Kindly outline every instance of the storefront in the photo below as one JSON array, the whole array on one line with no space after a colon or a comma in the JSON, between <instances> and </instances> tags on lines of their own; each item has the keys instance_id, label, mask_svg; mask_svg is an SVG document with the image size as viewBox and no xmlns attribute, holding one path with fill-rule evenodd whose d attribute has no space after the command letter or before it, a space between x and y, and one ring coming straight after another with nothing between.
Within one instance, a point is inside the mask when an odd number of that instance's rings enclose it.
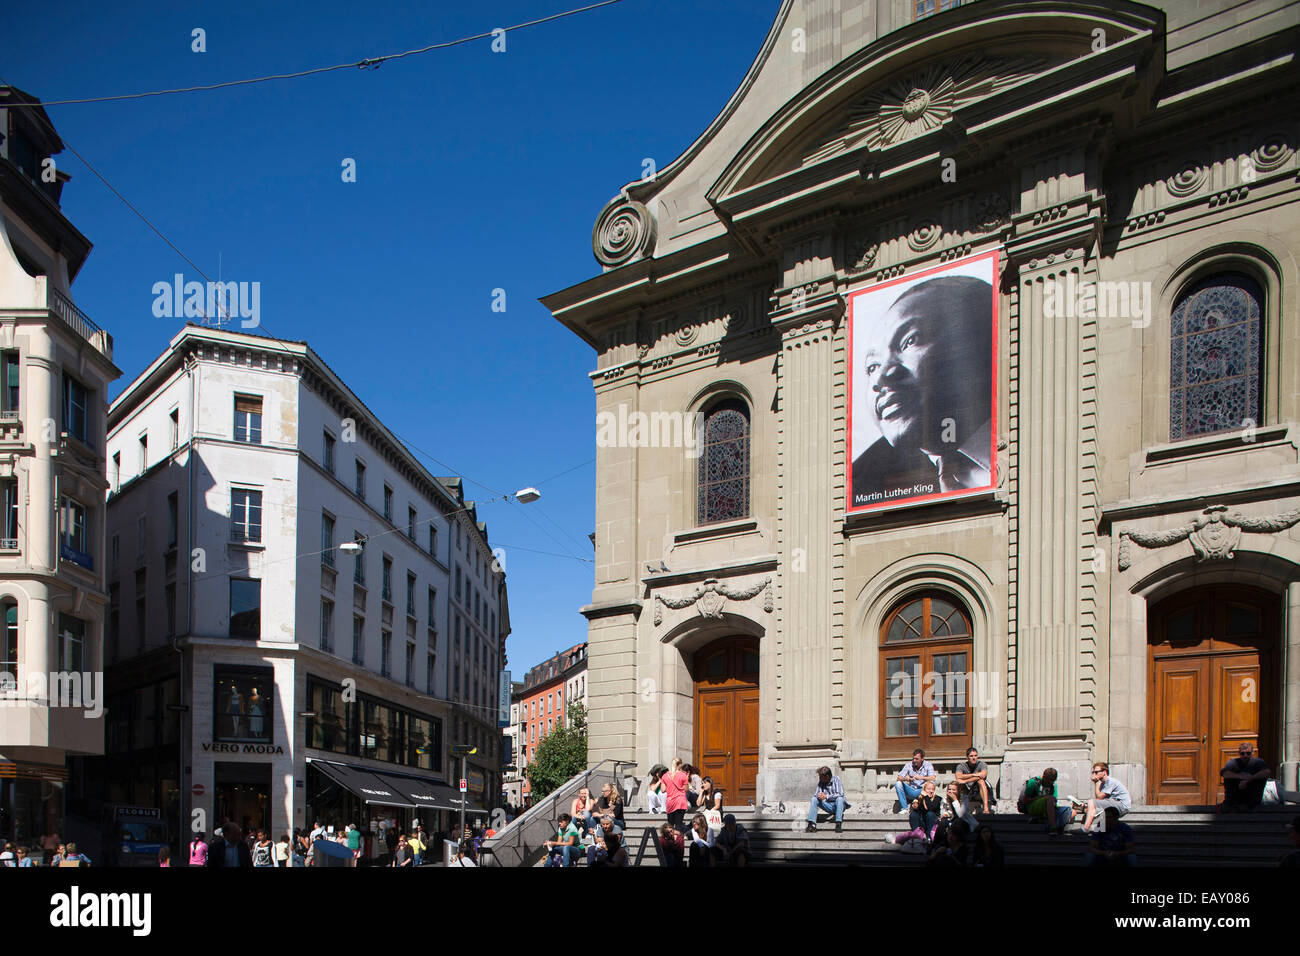
<instances>
[{"instance_id":1,"label":"storefront","mask_svg":"<svg viewBox=\"0 0 1300 956\"><path fill-rule=\"evenodd\" d=\"M60 824L64 811L64 787L68 775L65 767L19 762L2 761L0 765L0 840L28 846L35 845L41 837L49 833L60 834Z\"/></svg>"}]
</instances>

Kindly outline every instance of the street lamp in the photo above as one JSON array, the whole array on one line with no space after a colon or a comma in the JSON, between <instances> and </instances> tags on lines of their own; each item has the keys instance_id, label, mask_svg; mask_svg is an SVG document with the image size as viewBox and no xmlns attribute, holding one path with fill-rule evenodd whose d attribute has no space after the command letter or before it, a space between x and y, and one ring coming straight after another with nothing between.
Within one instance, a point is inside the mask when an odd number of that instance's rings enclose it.
<instances>
[{"instance_id":1,"label":"street lamp","mask_svg":"<svg viewBox=\"0 0 1300 956\"><path fill-rule=\"evenodd\" d=\"M348 555L355 555L360 553L363 549L363 541L345 541L339 545L339 550Z\"/></svg>"},{"instance_id":2,"label":"street lamp","mask_svg":"<svg viewBox=\"0 0 1300 956\"><path fill-rule=\"evenodd\" d=\"M526 487L516 492L514 497L519 501L526 504L538 500L541 496L540 491L533 487Z\"/></svg>"}]
</instances>

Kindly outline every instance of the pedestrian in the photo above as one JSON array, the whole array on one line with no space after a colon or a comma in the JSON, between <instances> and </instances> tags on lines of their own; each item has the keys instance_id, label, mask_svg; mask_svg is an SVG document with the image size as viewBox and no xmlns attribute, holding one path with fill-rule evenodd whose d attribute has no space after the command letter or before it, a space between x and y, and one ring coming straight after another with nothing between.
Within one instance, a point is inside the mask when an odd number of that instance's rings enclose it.
<instances>
[{"instance_id":1,"label":"pedestrian","mask_svg":"<svg viewBox=\"0 0 1300 956\"><path fill-rule=\"evenodd\" d=\"M406 836L402 833L394 846L393 857L391 865L397 868L404 867L408 867L412 865L412 857Z\"/></svg>"},{"instance_id":2,"label":"pedestrian","mask_svg":"<svg viewBox=\"0 0 1300 956\"><path fill-rule=\"evenodd\" d=\"M665 789L665 808L669 823L680 832L685 812L689 806L687 792L689 777L683 770L683 761L675 756L668 772L661 779Z\"/></svg>"},{"instance_id":3,"label":"pedestrian","mask_svg":"<svg viewBox=\"0 0 1300 956\"><path fill-rule=\"evenodd\" d=\"M360 831L355 824L348 824L346 834L346 844L354 855L353 867L357 866L361 857L361 848L362 844Z\"/></svg>"},{"instance_id":4,"label":"pedestrian","mask_svg":"<svg viewBox=\"0 0 1300 956\"><path fill-rule=\"evenodd\" d=\"M34 863L26 848L20 846L15 850L16 860L16 866L20 868L27 867L32 867Z\"/></svg>"},{"instance_id":5,"label":"pedestrian","mask_svg":"<svg viewBox=\"0 0 1300 956\"><path fill-rule=\"evenodd\" d=\"M665 866L671 868L682 867L685 849L683 834L670 822L666 822L659 828L658 835L659 846L663 854Z\"/></svg>"},{"instance_id":6,"label":"pedestrian","mask_svg":"<svg viewBox=\"0 0 1300 956\"><path fill-rule=\"evenodd\" d=\"M251 855L246 845L241 839L241 832L239 826L233 823L228 822L216 831L216 837L209 843L206 866L210 868L252 868Z\"/></svg>"},{"instance_id":7,"label":"pedestrian","mask_svg":"<svg viewBox=\"0 0 1300 956\"><path fill-rule=\"evenodd\" d=\"M6 842L0 854L0 867L6 867L11 868L17 866L13 843Z\"/></svg>"},{"instance_id":8,"label":"pedestrian","mask_svg":"<svg viewBox=\"0 0 1300 956\"><path fill-rule=\"evenodd\" d=\"M50 858L49 866L57 866L61 864L66 857L66 845L63 843L59 843L56 848L54 855Z\"/></svg>"},{"instance_id":9,"label":"pedestrian","mask_svg":"<svg viewBox=\"0 0 1300 956\"><path fill-rule=\"evenodd\" d=\"M274 867L274 848L264 829L257 832L257 838L251 852L254 868Z\"/></svg>"},{"instance_id":10,"label":"pedestrian","mask_svg":"<svg viewBox=\"0 0 1300 956\"><path fill-rule=\"evenodd\" d=\"M472 842L468 840L462 840L457 847L456 856L448 865L455 867L477 867L475 860L476 856Z\"/></svg>"},{"instance_id":11,"label":"pedestrian","mask_svg":"<svg viewBox=\"0 0 1300 956\"><path fill-rule=\"evenodd\" d=\"M189 865L201 867L207 865L208 851L208 846L205 840L203 831L198 831L194 833L189 849Z\"/></svg>"},{"instance_id":12,"label":"pedestrian","mask_svg":"<svg viewBox=\"0 0 1300 956\"><path fill-rule=\"evenodd\" d=\"M158 864L160 868L170 868L170 854L169 847L163 845L158 852Z\"/></svg>"},{"instance_id":13,"label":"pedestrian","mask_svg":"<svg viewBox=\"0 0 1300 956\"><path fill-rule=\"evenodd\" d=\"M426 844L419 838L423 828L419 828L410 838L406 838L404 834L399 840L399 844L402 839L406 840L407 847L411 857L411 866L420 866L423 862L423 857L427 849Z\"/></svg>"},{"instance_id":14,"label":"pedestrian","mask_svg":"<svg viewBox=\"0 0 1300 956\"><path fill-rule=\"evenodd\" d=\"M290 865L290 848L289 835L284 833L275 847L275 863L277 867L286 868Z\"/></svg>"}]
</instances>

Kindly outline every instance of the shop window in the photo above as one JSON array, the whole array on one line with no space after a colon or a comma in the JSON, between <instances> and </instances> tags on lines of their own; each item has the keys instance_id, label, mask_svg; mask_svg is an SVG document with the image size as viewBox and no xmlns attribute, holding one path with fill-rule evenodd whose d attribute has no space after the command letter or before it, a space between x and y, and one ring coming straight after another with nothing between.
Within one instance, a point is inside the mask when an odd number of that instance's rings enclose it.
<instances>
[{"instance_id":1,"label":"shop window","mask_svg":"<svg viewBox=\"0 0 1300 956\"><path fill-rule=\"evenodd\" d=\"M269 668L237 667L227 666L214 668L214 739L222 741L270 743L273 739L274 689L273 669Z\"/></svg>"},{"instance_id":2,"label":"shop window","mask_svg":"<svg viewBox=\"0 0 1300 956\"><path fill-rule=\"evenodd\" d=\"M909 755L917 746L941 754L959 754L970 744L972 711L970 669L973 646L969 615L955 597L940 591L904 599L885 617L880 636L881 756Z\"/></svg>"}]
</instances>

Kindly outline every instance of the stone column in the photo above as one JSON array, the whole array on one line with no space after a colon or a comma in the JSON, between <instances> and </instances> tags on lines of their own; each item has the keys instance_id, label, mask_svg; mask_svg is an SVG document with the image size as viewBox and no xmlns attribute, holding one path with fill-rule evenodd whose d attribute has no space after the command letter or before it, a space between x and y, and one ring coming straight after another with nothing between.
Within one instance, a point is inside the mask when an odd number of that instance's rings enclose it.
<instances>
[{"instance_id":1,"label":"stone column","mask_svg":"<svg viewBox=\"0 0 1300 956\"><path fill-rule=\"evenodd\" d=\"M1284 700L1281 747L1282 763L1278 773L1278 778L1285 789L1293 791L1300 790L1300 582L1293 581L1287 585L1284 608L1282 672L1284 676L1283 696Z\"/></svg>"},{"instance_id":2,"label":"stone column","mask_svg":"<svg viewBox=\"0 0 1300 956\"><path fill-rule=\"evenodd\" d=\"M1102 198L1087 185L1097 179L1100 164L1088 131L1062 132L1019 147L1022 173L1021 207L1008 246L1009 337L1012 351L1009 401L1011 529L1008 686L1014 706L1004 776L1003 798L1050 763L1060 771L1064 792L1084 793L1089 761L1103 758L1105 741L1094 736L1098 690L1095 552L1097 515L1096 397L1097 319L1094 299L1082 300L1078 292L1098 279L1096 265L1103 217Z\"/></svg>"},{"instance_id":3,"label":"stone column","mask_svg":"<svg viewBox=\"0 0 1300 956\"><path fill-rule=\"evenodd\" d=\"M830 234L817 234L792 241L786 251L786 289L779 293L771 319L782 337L777 377L777 551L781 558L775 582L774 686L763 685L764 710L773 715L774 740L759 781L759 796L765 803L804 794L813 767L835 761L833 715L840 685L835 669L842 666L834 644L834 579L837 575L835 555L842 543L836 532L843 505L836 495L835 430L833 401L835 337L843 315L845 301L836 291Z\"/></svg>"},{"instance_id":4,"label":"stone column","mask_svg":"<svg viewBox=\"0 0 1300 956\"><path fill-rule=\"evenodd\" d=\"M589 711L588 762L591 767L607 758L635 762L642 729L638 725L637 621L641 607L638 568L638 448L615 446L597 448L596 549L595 584L592 603L582 611L589 621L588 646ZM591 373L595 389L597 415L607 411L617 418L620 405L627 405L627 414L639 408L639 376L636 358L635 320L608 333L597 371ZM649 707L659 706L658 695L652 695Z\"/></svg>"}]
</instances>

